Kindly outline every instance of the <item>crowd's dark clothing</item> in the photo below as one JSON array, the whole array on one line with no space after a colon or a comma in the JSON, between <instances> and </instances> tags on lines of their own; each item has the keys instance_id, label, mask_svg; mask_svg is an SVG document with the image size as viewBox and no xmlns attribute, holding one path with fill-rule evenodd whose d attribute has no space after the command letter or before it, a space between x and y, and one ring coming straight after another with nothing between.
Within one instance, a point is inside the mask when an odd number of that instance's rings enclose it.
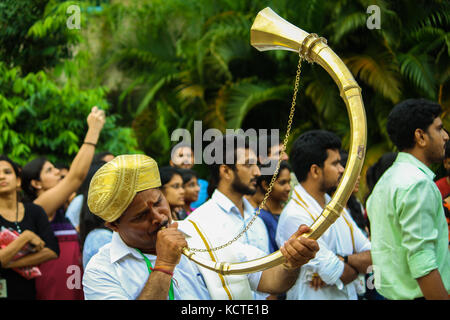
<instances>
[{"instance_id":1,"label":"crowd's dark clothing","mask_svg":"<svg viewBox=\"0 0 450 320\"><path fill-rule=\"evenodd\" d=\"M49 248L59 255L59 247L58 242L49 223L48 218L44 210L39 206L33 203L24 203L25 212L22 220L18 224L21 230L30 230L40 237L45 243L45 247ZM6 279L7 285L7 299L16 300L32 300L36 299L36 292L35 279L27 280L12 269L5 269L0 267L0 278ZM7 220L0 216L0 226L13 229L17 231L15 223Z\"/></svg>"},{"instance_id":2,"label":"crowd's dark clothing","mask_svg":"<svg viewBox=\"0 0 450 320\"><path fill-rule=\"evenodd\" d=\"M269 249L271 253L276 251L279 249L277 244L275 240L276 233L279 217L279 215L273 214L270 212L263 209L261 209L260 212L259 216L264 222L266 226L268 232L269 238Z\"/></svg>"}]
</instances>

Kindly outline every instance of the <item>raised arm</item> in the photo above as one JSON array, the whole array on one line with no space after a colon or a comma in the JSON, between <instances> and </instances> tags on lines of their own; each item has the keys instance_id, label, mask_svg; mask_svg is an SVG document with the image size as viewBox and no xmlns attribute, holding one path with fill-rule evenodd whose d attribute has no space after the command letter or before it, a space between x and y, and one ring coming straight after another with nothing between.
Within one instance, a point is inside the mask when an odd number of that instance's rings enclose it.
<instances>
[{"instance_id":1,"label":"raised arm","mask_svg":"<svg viewBox=\"0 0 450 320\"><path fill-rule=\"evenodd\" d=\"M102 129L105 122L105 116L104 111L94 106L87 118L88 128L83 144L73 161L70 167L69 172L66 177L59 182L56 186L40 194L34 201L34 203L41 206L45 211L49 217L50 221L52 219L56 210L64 204L72 193L76 191L80 187L86 176L90 167L95 151L95 146L97 143Z\"/></svg>"}]
</instances>

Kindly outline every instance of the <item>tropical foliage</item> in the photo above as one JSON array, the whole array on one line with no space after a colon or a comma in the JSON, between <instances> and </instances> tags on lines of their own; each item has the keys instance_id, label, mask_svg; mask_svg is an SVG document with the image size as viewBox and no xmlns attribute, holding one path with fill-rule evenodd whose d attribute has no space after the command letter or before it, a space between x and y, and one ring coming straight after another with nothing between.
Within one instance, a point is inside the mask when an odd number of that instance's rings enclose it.
<instances>
[{"instance_id":1,"label":"tropical foliage","mask_svg":"<svg viewBox=\"0 0 450 320\"><path fill-rule=\"evenodd\" d=\"M1 18L6 28L0 31L1 48L0 53L0 93L0 153L9 155L12 159L22 165L38 155L46 155L51 161L69 164L79 149L87 129L87 116L94 105L106 110L110 109L106 98L107 88L99 86L91 88L82 88L79 79L84 76L78 73L79 67L87 62L84 53L79 53L75 60L63 59L70 56L70 47L82 40L81 34L68 34L66 23L66 8L75 2L58 3L50 1L36 1L36 3L26 2L1 3L1 6L9 5L9 10L2 10ZM119 114L109 115L99 142L99 150L109 150L117 154L129 152L139 152L135 138L131 128L118 125ZM17 19L21 20L20 28L11 23ZM18 41L11 41L13 35Z\"/></svg>"},{"instance_id":2,"label":"tropical foliage","mask_svg":"<svg viewBox=\"0 0 450 320\"><path fill-rule=\"evenodd\" d=\"M91 2L87 1L76 2L82 7L82 28L77 33L52 29L62 23L61 17L50 14L63 11L68 1L45 7L23 38L37 37L50 48L65 48L63 44L78 45L66 53L75 57L71 60L61 60L66 52L62 49L49 49L50 55L56 59L44 65L39 65L39 69L55 66L51 71L52 81L76 81L78 88L94 93L100 86L109 107L109 113L120 115L115 125L132 127L140 149L162 163L167 162L172 144L171 133L178 128L186 128L193 135L194 121L202 121L202 129L215 128L221 129L278 128L284 133L290 107L298 56L290 52L280 51L259 52L249 45L249 31L255 17L260 10L269 6L282 17L308 32L314 32L327 39L329 45L347 65L361 87L368 120L368 145L366 166L372 164L381 154L394 148L388 138L385 127L386 117L395 104L407 98L422 97L437 101L444 107L444 122L448 129L450 124L448 113L450 109L449 83L450 69L450 3L442 0L395 1L383 0L340 0L334 1L312 0L131 0L127 1L103 1L100 10L88 10ZM307 129L318 128L332 130L342 137L345 148L349 145L349 123L344 104L332 79L320 66L303 63L301 80L291 141L299 134ZM366 22L372 13L366 10L372 5L376 5L380 13L380 29L369 29ZM0 51L0 58L7 62L7 66L21 64L24 60L6 60L7 51ZM58 33L58 39L51 43L43 42L43 34ZM38 4L46 1L33 1Z\"/></svg>"}]
</instances>

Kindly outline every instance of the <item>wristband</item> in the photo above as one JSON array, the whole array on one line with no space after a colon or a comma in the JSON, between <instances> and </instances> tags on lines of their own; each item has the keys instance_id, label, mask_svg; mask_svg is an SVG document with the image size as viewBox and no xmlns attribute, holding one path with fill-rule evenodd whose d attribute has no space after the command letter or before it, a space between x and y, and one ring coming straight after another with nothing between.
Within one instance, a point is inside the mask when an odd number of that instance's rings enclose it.
<instances>
[{"instance_id":1,"label":"wristband","mask_svg":"<svg viewBox=\"0 0 450 320\"><path fill-rule=\"evenodd\" d=\"M91 145L95 147L96 147L96 144L91 142L84 142L83 144Z\"/></svg>"},{"instance_id":2,"label":"wristband","mask_svg":"<svg viewBox=\"0 0 450 320\"><path fill-rule=\"evenodd\" d=\"M150 268L152 272L155 271L159 271L167 274L171 276L172 278L173 276L173 272L167 270L163 268L157 267L153 268Z\"/></svg>"}]
</instances>

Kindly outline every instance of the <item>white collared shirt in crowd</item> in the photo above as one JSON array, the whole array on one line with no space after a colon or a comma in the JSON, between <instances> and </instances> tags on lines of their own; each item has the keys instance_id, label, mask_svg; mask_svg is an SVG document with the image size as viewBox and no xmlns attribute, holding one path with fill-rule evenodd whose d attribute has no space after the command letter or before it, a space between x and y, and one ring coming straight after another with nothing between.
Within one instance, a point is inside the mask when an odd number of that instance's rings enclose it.
<instances>
[{"instance_id":1,"label":"white collared shirt in crowd","mask_svg":"<svg viewBox=\"0 0 450 320\"><path fill-rule=\"evenodd\" d=\"M232 239L242 231L249 223L255 215L255 210L248 201L243 196L243 204L244 210L242 216L239 210L233 202L222 193L216 189L210 199L201 206L191 213L188 219L195 217L195 220L202 221L201 216L208 217L214 216L214 226L210 226L216 230L216 234L207 234L212 241L216 237L222 239L215 241L218 246ZM258 248L261 252L261 256L269 255L269 238L266 226L261 218L257 217L247 232L246 232L237 240L242 243ZM265 299L268 294L254 291L254 299Z\"/></svg>"},{"instance_id":2,"label":"white collared shirt in crowd","mask_svg":"<svg viewBox=\"0 0 450 320\"><path fill-rule=\"evenodd\" d=\"M141 293L146 283L149 276L149 272L144 258L134 249L125 244L118 233L114 232L110 243L100 248L99 252L91 258L84 272L83 279L83 288L86 300L135 300ZM196 264L183 255L181 255L181 259L174 271L174 300L210 300L211 298L204 280ZM236 254L243 262L254 259L260 256L260 250L256 249L249 253L248 246L240 245L234 246L238 252ZM258 287L261 275L261 272L253 273L247 275L250 285L253 290ZM178 229L188 235L189 226L184 228L185 221L178 221ZM156 256L148 254L144 254L154 266L156 260Z\"/></svg>"},{"instance_id":3,"label":"white collared shirt in crowd","mask_svg":"<svg viewBox=\"0 0 450 320\"><path fill-rule=\"evenodd\" d=\"M342 214L335 222L318 240L320 249L317 253L315 258L301 268L299 276L295 284L287 293L287 299L292 300L320 300L357 299L357 290L361 285L359 277L345 286L340 279L344 269L344 263L338 258L336 254L344 256L365 251L370 250L371 246L369 241L363 234L346 210L344 210ZM297 229L302 224L311 226L315 219L320 216L322 209L315 199L299 184L295 188L291 198L281 213L277 228L276 241L279 246L283 245ZM310 287L310 282L314 273L318 273L319 277L328 285L317 290ZM350 223L353 229L353 235L354 243L353 245L351 232L348 223ZM326 194L326 204L331 200L330 196Z\"/></svg>"}]
</instances>

